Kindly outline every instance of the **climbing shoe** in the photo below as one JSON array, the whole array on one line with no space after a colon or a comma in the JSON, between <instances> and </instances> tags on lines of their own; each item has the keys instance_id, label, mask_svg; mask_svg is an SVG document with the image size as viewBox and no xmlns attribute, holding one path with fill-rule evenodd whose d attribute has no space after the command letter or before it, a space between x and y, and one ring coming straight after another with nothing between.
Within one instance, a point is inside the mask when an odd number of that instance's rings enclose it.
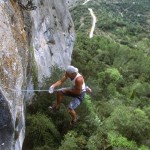
<instances>
[{"instance_id":1,"label":"climbing shoe","mask_svg":"<svg viewBox=\"0 0 150 150\"><path fill-rule=\"evenodd\" d=\"M79 118L79 116L77 116L77 117L75 120L71 120L70 125L72 126L76 125Z\"/></svg>"},{"instance_id":2,"label":"climbing shoe","mask_svg":"<svg viewBox=\"0 0 150 150\"><path fill-rule=\"evenodd\" d=\"M49 106L48 108L54 112L60 111L58 110L61 108L56 108L55 104L54 106Z\"/></svg>"},{"instance_id":3,"label":"climbing shoe","mask_svg":"<svg viewBox=\"0 0 150 150\"><path fill-rule=\"evenodd\" d=\"M76 125L77 121L78 120L71 120L70 125L72 126Z\"/></svg>"}]
</instances>

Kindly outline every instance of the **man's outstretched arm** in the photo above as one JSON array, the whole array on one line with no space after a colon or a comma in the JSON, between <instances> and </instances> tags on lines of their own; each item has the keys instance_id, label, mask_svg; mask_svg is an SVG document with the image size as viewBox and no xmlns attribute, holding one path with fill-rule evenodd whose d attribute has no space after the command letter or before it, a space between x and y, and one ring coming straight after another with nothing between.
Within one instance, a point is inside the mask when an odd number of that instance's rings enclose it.
<instances>
[{"instance_id":1,"label":"man's outstretched arm","mask_svg":"<svg viewBox=\"0 0 150 150\"><path fill-rule=\"evenodd\" d=\"M66 73L62 78L50 86L49 91L49 93L53 93L54 92L54 88L59 86L64 83L67 78L67 77Z\"/></svg>"}]
</instances>

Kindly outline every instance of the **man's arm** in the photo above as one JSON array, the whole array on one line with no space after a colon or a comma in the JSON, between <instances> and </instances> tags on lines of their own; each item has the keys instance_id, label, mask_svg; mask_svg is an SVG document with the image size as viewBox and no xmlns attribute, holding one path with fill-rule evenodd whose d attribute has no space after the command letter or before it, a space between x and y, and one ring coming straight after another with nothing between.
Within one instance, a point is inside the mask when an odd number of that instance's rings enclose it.
<instances>
[{"instance_id":1,"label":"man's arm","mask_svg":"<svg viewBox=\"0 0 150 150\"><path fill-rule=\"evenodd\" d=\"M67 78L67 77L66 73L62 78L50 86L54 88L59 86L64 83L64 82Z\"/></svg>"}]
</instances>

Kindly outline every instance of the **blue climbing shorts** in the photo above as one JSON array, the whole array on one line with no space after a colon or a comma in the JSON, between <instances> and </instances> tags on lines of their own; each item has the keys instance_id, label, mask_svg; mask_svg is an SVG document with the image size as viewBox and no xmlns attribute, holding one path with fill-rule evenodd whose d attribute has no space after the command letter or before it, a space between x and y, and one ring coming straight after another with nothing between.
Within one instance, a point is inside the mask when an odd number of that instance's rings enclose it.
<instances>
[{"instance_id":1,"label":"blue climbing shorts","mask_svg":"<svg viewBox=\"0 0 150 150\"><path fill-rule=\"evenodd\" d=\"M71 102L69 103L68 108L72 109L76 109L80 104L84 98L85 96L85 92L82 92L81 95L77 96L72 95L68 95L66 96L71 96L72 98Z\"/></svg>"},{"instance_id":2,"label":"blue climbing shorts","mask_svg":"<svg viewBox=\"0 0 150 150\"><path fill-rule=\"evenodd\" d=\"M67 94L63 93L63 89L66 89L64 88L63 88L58 91L60 91L66 96L72 97L72 99L68 106L68 108L72 109L76 109L80 104L84 98L85 96L85 91L84 91L79 95Z\"/></svg>"}]
</instances>

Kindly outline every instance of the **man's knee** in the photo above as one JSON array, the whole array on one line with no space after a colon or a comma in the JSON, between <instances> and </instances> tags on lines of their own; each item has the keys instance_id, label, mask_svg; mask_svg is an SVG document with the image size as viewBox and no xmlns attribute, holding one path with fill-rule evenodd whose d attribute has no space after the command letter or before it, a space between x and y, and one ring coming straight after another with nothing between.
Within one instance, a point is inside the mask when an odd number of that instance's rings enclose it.
<instances>
[{"instance_id":1,"label":"man's knee","mask_svg":"<svg viewBox=\"0 0 150 150\"><path fill-rule=\"evenodd\" d=\"M62 96L63 96L63 95L62 91L57 91L57 95Z\"/></svg>"},{"instance_id":2,"label":"man's knee","mask_svg":"<svg viewBox=\"0 0 150 150\"><path fill-rule=\"evenodd\" d=\"M74 110L68 107L68 111L69 113L73 111Z\"/></svg>"}]
</instances>

